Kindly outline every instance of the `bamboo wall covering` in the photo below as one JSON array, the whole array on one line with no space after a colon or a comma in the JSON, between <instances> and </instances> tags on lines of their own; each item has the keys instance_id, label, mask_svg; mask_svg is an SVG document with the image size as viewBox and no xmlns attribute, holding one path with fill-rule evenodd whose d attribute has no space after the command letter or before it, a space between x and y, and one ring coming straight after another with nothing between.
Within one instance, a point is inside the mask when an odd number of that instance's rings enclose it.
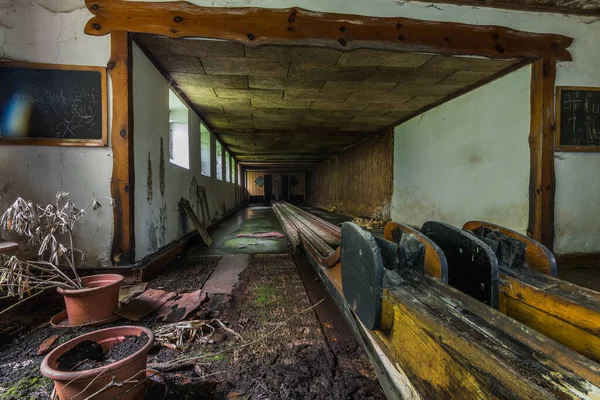
<instances>
[{"instance_id":1,"label":"bamboo wall covering","mask_svg":"<svg viewBox=\"0 0 600 400\"><path fill-rule=\"evenodd\" d=\"M311 174L308 189L308 200L312 205L331 207L335 206L337 211L350 213L369 217L390 218L390 206L393 190L393 129L374 137L338 155L332 157L324 162Z\"/></svg>"}]
</instances>

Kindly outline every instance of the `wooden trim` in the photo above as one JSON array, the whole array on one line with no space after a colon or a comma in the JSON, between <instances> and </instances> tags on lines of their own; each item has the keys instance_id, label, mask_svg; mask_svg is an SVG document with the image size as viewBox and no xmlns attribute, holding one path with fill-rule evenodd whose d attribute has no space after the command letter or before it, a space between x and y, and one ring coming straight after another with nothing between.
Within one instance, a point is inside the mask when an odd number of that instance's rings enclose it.
<instances>
[{"instance_id":1,"label":"wooden trim","mask_svg":"<svg viewBox=\"0 0 600 400\"><path fill-rule=\"evenodd\" d=\"M556 151L563 152L600 152L600 146L567 146L569 145L562 146L560 138L561 136L561 131L562 105L561 101L562 97L562 90L596 91L600 92L600 88L598 87L563 86L558 86L556 89L556 116L557 120L556 125L556 140L555 145Z\"/></svg>"},{"instance_id":2,"label":"wooden trim","mask_svg":"<svg viewBox=\"0 0 600 400\"><path fill-rule=\"evenodd\" d=\"M111 260L114 265L124 265L131 264L135 259L134 212L134 173L133 150L133 112L132 77L131 73L132 65L132 46L131 39L128 33L124 31L113 31L111 35L111 57L107 65L112 81L113 114L111 132L111 142L113 153L113 169L111 183L111 194L116 203L113 214L114 218Z\"/></svg>"},{"instance_id":3,"label":"wooden trim","mask_svg":"<svg viewBox=\"0 0 600 400\"><path fill-rule=\"evenodd\" d=\"M556 259L559 267L586 266L600 266L600 253L569 253L567 254L557 254Z\"/></svg>"},{"instance_id":4,"label":"wooden trim","mask_svg":"<svg viewBox=\"0 0 600 400\"><path fill-rule=\"evenodd\" d=\"M103 0L86 0L87 7L94 16L85 26L85 33L97 36L105 35L114 30L156 34L177 38L184 37L202 37L231 40L249 45L282 44L320 45L343 50L362 48L375 48L411 52L423 52L447 55L474 55L500 59L525 58L543 58L569 62L573 58L567 49L574 39L560 35L523 32L499 26L470 25L448 22L425 21L395 17L374 17L343 14L314 12L295 7L286 9L203 7L184 2L165 2L155 3Z\"/></svg>"},{"instance_id":5,"label":"wooden trim","mask_svg":"<svg viewBox=\"0 0 600 400\"><path fill-rule=\"evenodd\" d=\"M507 3L500 0L437 0L433 1L421 0L414 0L412 1L422 2L430 4L446 4L462 6L500 9L507 10L513 10L525 12L535 12L554 13L589 16L596 16L600 14L600 6L589 10L587 9L578 9L570 7L535 4L519 3L520 4L511 3Z\"/></svg>"},{"instance_id":6,"label":"wooden trim","mask_svg":"<svg viewBox=\"0 0 600 400\"><path fill-rule=\"evenodd\" d=\"M79 147L104 147L108 145L108 108L107 79L106 68L97 66L68 65L63 64L32 63L0 61L0 68L5 67L13 67L37 69L71 70L86 71L96 71L100 73L101 81L102 132L102 139L74 139L62 138L58 139L46 138L16 138L0 137L0 146L13 145L52 146Z\"/></svg>"},{"instance_id":7,"label":"wooden trim","mask_svg":"<svg viewBox=\"0 0 600 400\"><path fill-rule=\"evenodd\" d=\"M121 266L84 268L78 267L78 271L81 276L87 276L99 274L114 273L125 276L125 283L134 283L151 280L156 276L161 268L165 266L173 260L190 244L199 236L197 231L192 231L181 238L161 248L134 264Z\"/></svg>"},{"instance_id":8,"label":"wooden trim","mask_svg":"<svg viewBox=\"0 0 600 400\"><path fill-rule=\"evenodd\" d=\"M556 65L554 61L548 60L539 60L532 65L531 92L531 123L529 140L530 152L529 215L528 235L544 245L552 251L554 243L554 213L555 179L554 154L555 106L554 92L556 77Z\"/></svg>"}]
</instances>

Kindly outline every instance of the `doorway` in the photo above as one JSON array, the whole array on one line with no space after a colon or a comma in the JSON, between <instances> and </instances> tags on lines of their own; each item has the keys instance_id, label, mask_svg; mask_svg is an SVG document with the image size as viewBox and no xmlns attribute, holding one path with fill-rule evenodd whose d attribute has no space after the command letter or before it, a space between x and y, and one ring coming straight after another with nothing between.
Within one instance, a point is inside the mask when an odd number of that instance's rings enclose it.
<instances>
[{"instance_id":1,"label":"doorway","mask_svg":"<svg viewBox=\"0 0 600 400\"><path fill-rule=\"evenodd\" d=\"M264 175L264 199L265 203L271 203L272 199L272 188L273 190L272 183L272 175Z\"/></svg>"},{"instance_id":2,"label":"doorway","mask_svg":"<svg viewBox=\"0 0 600 400\"><path fill-rule=\"evenodd\" d=\"M281 180L281 192L280 199L285 201L289 201L289 176L287 175L282 175Z\"/></svg>"}]
</instances>

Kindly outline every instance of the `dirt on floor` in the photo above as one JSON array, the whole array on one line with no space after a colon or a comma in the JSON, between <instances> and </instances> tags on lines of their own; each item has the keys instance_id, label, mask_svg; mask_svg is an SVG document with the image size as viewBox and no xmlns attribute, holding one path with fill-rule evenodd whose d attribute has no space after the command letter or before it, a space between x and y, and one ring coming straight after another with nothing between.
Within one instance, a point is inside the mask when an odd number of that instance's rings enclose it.
<instances>
[{"instance_id":1,"label":"dirt on floor","mask_svg":"<svg viewBox=\"0 0 600 400\"><path fill-rule=\"evenodd\" d=\"M340 364L340 358L355 357L363 350L357 346L336 349L338 353L332 351L323 333L322 328L309 302L301 279L291 256L287 255L256 255L251 264L241 275L240 285L235 290L225 316L231 327L244 338L242 342L225 341L225 352L212 356L212 363L205 363L180 374L192 380L186 384L180 384L173 388L172 398L193 399L199 390L211 398L248 399L385 399L372 369ZM351 353L344 355L339 351L347 351Z\"/></svg>"},{"instance_id":2,"label":"dirt on floor","mask_svg":"<svg viewBox=\"0 0 600 400\"><path fill-rule=\"evenodd\" d=\"M352 363L347 360L367 358L359 345L336 346L329 342L310 302L293 259L289 254L254 256L249 266L240 276L240 282L232 296L212 295L191 318L204 320L197 333L206 338L193 344L184 341L182 350L156 345L150 352L147 365L162 372L169 384L167 399L385 399L372 368L362 362ZM40 344L51 335L60 335L57 344L99 328L86 328L55 330L47 324L48 319L62 308L61 299L54 296L55 307L45 308L46 301L28 313L18 312L0 324L0 332L26 314L30 324L27 329L8 335L0 345L0 400L49 398L53 383L39 374L39 366L43 357L35 355ZM162 271L157 280L150 282L149 287L168 287L170 291L179 282L188 291L196 290L198 282L204 281L217 260L204 260L196 256L193 260L183 257ZM102 327L131 324L145 326L155 330L166 325L149 316L136 323L123 320Z\"/></svg>"}]
</instances>

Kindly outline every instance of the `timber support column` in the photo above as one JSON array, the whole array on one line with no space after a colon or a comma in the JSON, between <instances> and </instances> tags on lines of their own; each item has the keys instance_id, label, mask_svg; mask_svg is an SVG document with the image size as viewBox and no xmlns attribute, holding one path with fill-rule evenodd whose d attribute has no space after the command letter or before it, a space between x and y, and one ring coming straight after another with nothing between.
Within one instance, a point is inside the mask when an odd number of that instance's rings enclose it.
<instances>
[{"instance_id":1,"label":"timber support column","mask_svg":"<svg viewBox=\"0 0 600 400\"><path fill-rule=\"evenodd\" d=\"M531 94L531 126L529 140L531 159L529 197L529 218L528 235L552 250L554 242L554 215L555 183L554 148L555 122L555 96L556 64L554 60L543 59L532 63Z\"/></svg>"},{"instance_id":2,"label":"timber support column","mask_svg":"<svg viewBox=\"0 0 600 400\"><path fill-rule=\"evenodd\" d=\"M112 94L113 108L111 132L111 143L113 154L113 169L111 183L111 194L115 201L113 235L111 258L113 265L127 265L135 262L134 211L134 180L133 147L133 112L132 89L132 40L127 31L113 31L110 33L111 39L111 56L107 66L112 82Z\"/></svg>"}]
</instances>

